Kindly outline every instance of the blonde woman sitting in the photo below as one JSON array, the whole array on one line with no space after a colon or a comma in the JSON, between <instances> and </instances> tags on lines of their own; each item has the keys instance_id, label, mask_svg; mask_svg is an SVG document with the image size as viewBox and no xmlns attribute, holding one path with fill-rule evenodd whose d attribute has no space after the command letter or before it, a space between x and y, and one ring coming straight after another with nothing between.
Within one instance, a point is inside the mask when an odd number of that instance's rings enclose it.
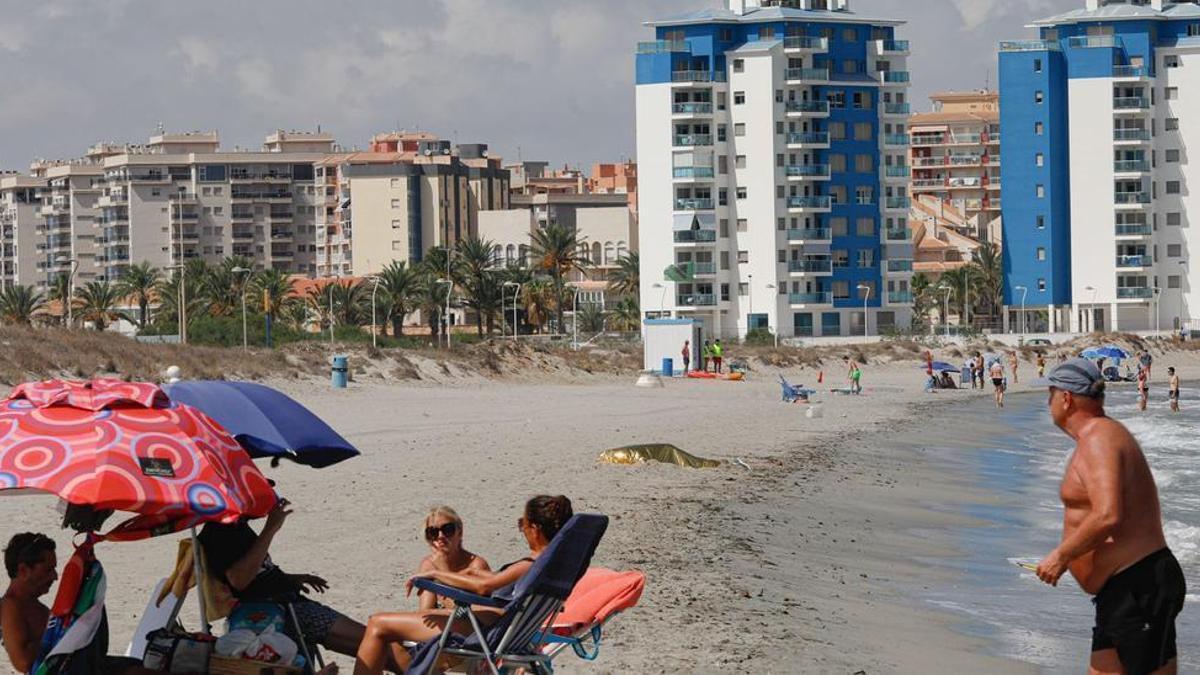
<instances>
[{"instance_id":1,"label":"blonde woman sitting","mask_svg":"<svg viewBox=\"0 0 1200 675\"><path fill-rule=\"evenodd\" d=\"M431 509L425 520L424 536L431 549L431 553L421 561L418 572L419 577L431 572L443 572L470 575L480 571L490 572L490 566L484 558L468 551L463 548L463 525L461 517L450 506L437 506ZM419 608L423 611L446 607L452 607L452 603L446 602L440 597L428 592L419 591Z\"/></svg>"}]
</instances>

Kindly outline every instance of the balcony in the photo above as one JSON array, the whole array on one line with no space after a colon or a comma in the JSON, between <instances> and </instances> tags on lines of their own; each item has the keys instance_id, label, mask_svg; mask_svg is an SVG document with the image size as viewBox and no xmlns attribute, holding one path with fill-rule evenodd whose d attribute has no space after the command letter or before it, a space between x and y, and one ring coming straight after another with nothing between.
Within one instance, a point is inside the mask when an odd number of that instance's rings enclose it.
<instances>
[{"instance_id":1,"label":"balcony","mask_svg":"<svg viewBox=\"0 0 1200 675\"><path fill-rule=\"evenodd\" d=\"M942 189L947 187L947 180L943 178L935 178L931 179L913 179L910 183L911 188L915 190L934 189Z\"/></svg>"},{"instance_id":2,"label":"balcony","mask_svg":"<svg viewBox=\"0 0 1200 675\"><path fill-rule=\"evenodd\" d=\"M788 197L786 206L790 209L806 209L829 210L831 207L831 197L828 195L810 195L806 196L796 196Z\"/></svg>"},{"instance_id":3,"label":"balcony","mask_svg":"<svg viewBox=\"0 0 1200 675\"><path fill-rule=\"evenodd\" d=\"M908 273L913 271L913 260L909 259L888 259L886 262L886 272L891 273Z\"/></svg>"},{"instance_id":4,"label":"balcony","mask_svg":"<svg viewBox=\"0 0 1200 675\"><path fill-rule=\"evenodd\" d=\"M153 183L170 182L169 175L158 172L146 172L144 173L131 173L123 177L124 180L139 182L149 182Z\"/></svg>"},{"instance_id":5,"label":"balcony","mask_svg":"<svg viewBox=\"0 0 1200 675\"><path fill-rule=\"evenodd\" d=\"M1004 41L1000 42L1000 52L1006 52L1047 51L1061 51L1061 47L1058 41L1054 40L1019 40L1015 41Z\"/></svg>"},{"instance_id":6,"label":"balcony","mask_svg":"<svg viewBox=\"0 0 1200 675\"><path fill-rule=\"evenodd\" d=\"M1118 37L1110 35L1099 35L1097 36L1082 36L1070 37L1068 40L1068 47L1073 48L1118 48L1123 46L1122 40Z\"/></svg>"},{"instance_id":7,"label":"balcony","mask_svg":"<svg viewBox=\"0 0 1200 675\"><path fill-rule=\"evenodd\" d=\"M885 236L887 242L898 241L909 242L912 238L912 233L911 229L905 228L892 228L886 229Z\"/></svg>"},{"instance_id":8,"label":"balcony","mask_svg":"<svg viewBox=\"0 0 1200 675\"><path fill-rule=\"evenodd\" d=\"M1150 195L1146 192L1114 192L1114 200L1117 205L1146 205L1150 203Z\"/></svg>"},{"instance_id":9,"label":"balcony","mask_svg":"<svg viewBox=\"0 0 1200 675\"><path fill-rule=\"evenodd\" d=\"M905 116L909 115L911 111L911 107L909 103L898 103L884 102L882 108L884 115L901 115Z\"/></svg>"},{"instance_id":10,"label":"balcony","mask_svg":"<svg viewBox=\"0 0 1200 675\"><path fill-rule=\"evenodd\" d=\"M829 105L827 101L788 101L785 106L786 112L790 114L797 114L801 116L827 116L829 113Z\"/></svg>"},{"instance_id":11,"label":"balcony","mask_svg":"<svg viewBox=\"0 0 1200 675\"><path fill-rule=\"evenodd\" d=\"M894 147L904 147L909 145L909 138L907 134L885 134L883 138L883 142L885 146Z\"/></svg>"},{"instance_id":12,"label":"balcony","mask_svg":"<svg viewBox=\"0 0 1200 675\"><path fill-rule=\"evenodd\" d=\"M690 48L686 41L680 40L657 40L637 42L637 54L689 53L690 53Z\"/></svg>"},{"instance_id":13,"label":"balcony","mask_svg":"<svg viewBox=\"0 0 1200 675\"><path fill-rule=\"evenodd\" d=\"M672 71L672 82L677 83L699 83L722 82L726 81L725 74L720 72L698 71Z\"/></svg>"},{"instance_id":14,"label":"balcony","mask_svg":"<svg viewBox=\"0 0 1200 675\"><path fill-rule=\"evenodd\" d=\"M792 293L788 296L790 305L828 305L832 304L832 292L813 292L811 293Z\"/></svg>"},{"instance_id":15,"label":"balcony","mask_svg":"<svg viewBox=\"0 0 1200 675\"><path fill-rule=\"evenodd\" d=\"M700 262L693 262L694 270L694 274L698 275L711 276L715 275L717 271L716 268L716 263L710 261Z\"/></svg>"},{"instance_id":16,"label":"balcony","mask_svg":"<svg viewBox=\"0 0 1200 675\"><path fill-rule=\"evenodd\" d=\"M1153 262L1150 255L1118 255L1116 258L1116 268L1139 268L1152 266Z\"/></svg>"},{"instance_id":17,"label":"balcony","mask_svg":"<svg viewBox=\"0 0 1200 675\"><path fill-rule=\"evenodd\" d=\"M892 55L901 55L909 53L910 49L910 42L907 40L876 40L875 45L878 53Z\"/></svg>"},{"instance_id":18,"label":"balcony","mask_svg":"<svg viewBox=\"0 0 1200 675\"><path fill-rule=\"evenodd\" d=\"M716 241L717 237L717 230L702 230L678 230L674 232L674 242L679 244L696 243L712 243Z\"/></svg>"},{"instance_id":19,"label":"balcony","mask_svg":"<svg viewBox=\"0 0 1200 675\"><path fill-rule=\"evenodd\" d=\"M913 294L909 291L889 291L887 295L887 300L889 304L913 304Z\"/></svg>"},{"instance_id":20,"label":"balcony","mask_svg":"<svg viewBox=\"0 0 1200 675\"><path fill-rule=\"evenodd\" d=\"M1148 98L1142 97L1118 97L1113 99L1113 108L1116 110L1148 110L1150 106Z\"/></svg>"},{"instance_id":21,"label":"balcony","mask_svg":"<svg viewBox=\"0 0 1200 675\"><path fill-rule=\"evenodd\" d=\"M826 38L820 37L793 36L791 37L785 37L783 42L785 51L797 51L801 50L806 51L823 52L828 50L828 42Z\"/></svg>"},{"instance_id":22,"label":"balcony","mask_svg":"<svg viewBox=\"0 0 1200 675\"><path fill-rule=\"evenodd\" d=\"M820 241L832 240L832 230L829 228L794 228L787 230L787 239L791 242Z\"/></svg>"},{"instance_id":23,"label":"balcony","mask_svg":"<svg viewBox=\"0 0 1200 675\"><path fill-rule=\"evenodd\" d=\"M675 211L704 210L712 210L714 206L713 198L684 197L675 199Z\"/></svg>"},{"instance_id":24,"label":"balcony","mask_svg":"<svg viewBox=\"0 0 1200 675\"><path fill-rule=\"evenodd\" d=\"M288 230L278 229L280 230L272 230L271 237L273 241L289 241L293 239L293 233Z\"/></svg>"},{"instance_id":25,"label":"balcony","mask_svg":"<svg viewBox=\"0 0 1200 675\"><path fill-rule=\"evenodd\" d=\"M250 229L243 229L233 228L231 235L233 240L240 241L253 240L254 236L254 231Z\"/></svg>"},{"instance_id":26,"label":"balcony","mask_svg":"<svg viewBox=\"0 0 1200 675\"><path fill-rule=\"evenodd\" d=\"M1152 234L1152 229L1150 225L1145 223L1137 223L1121 224L1119 223L1115 225L1115 235L1119 237L1127 236L1128 237L1137 237L1148 236Z\"/></svg>"},{"instance_id":27,"label":"balcony","mask_svg":"<svg viewBox=\"0 0 1200 675\"><path fill-rule=\"evenodd\" d=\"M680 135L678 134L674 136L673 143L674 147L709 146L713 145L712 134L686 134Z\"/></svg>"},{"instance_id":28,"label":"balcony","mask_svg":"<svg viewBox=\"0 0 1200 675\"><path fill-rule=\"evenodd\" d=\"M712 179L714 176L714 168L710 166L694 166L692 167L674 167L673 172L673 178L678 179Z\"/></svg>"},{"instance_id":29,"label":"balcony","mask_svg":"<svg viewBox=\"0 0 1200 675\"><path fill-rule=\"evenodd\" d=\"M1148 77L1148 69L1144 66L1117 65L1113 67L1113 79L1139 79Z\"/></svg>"},{"instance_id":30,"label":"balcony","mask_svg":"<svg viewBox=\"0 0 1200 675\"><path fill-rule=\"evenodd\" d=\"M832 262L828 259L802 259L789 261L788 268L789 272L800 274L832 274Z\"/></svg>"},{"instance_id":31,"label":"balcony","mask_svg":"<svg viewBox=\"0 0 1200 675\"><path fill-rule=\"evenodd\" d=\"M1114 173L1141 173L1150 171L1149 161L1143 160L1118 160L1114 161Z\"/></svg>"},{"instance_id":32,"label":"balcony","mask_svg":"<svg viewBox=\"0 0 1200 675\"><path fill-rule=\"evenodd\" d=\"M1116 295L1117 299L1149 299L1153 297L1153 288L1149 287L1134 287L1118 287Z\"/></svg>"},{"instance_id":33,"label":"balcony","mask_svg":"<svg viewBox=\"0 0 1200 675\"><path fill-rule=\"evenodd\" d=\"M244 211L234 210L231 213L231 220L236 221L253 220L254 216L253 211L248 210Z\"/></svg>"},{"instance_id":34,"label":"balcony","mask_svg":"<svg viewBox=\"0 0 1200 675\"><path fill-rule=\"evenodd\" d=\"M903 209L909 209L911 205L908 197L900 196L885 197L884 205L886 209L898 210Z\"/></svg>"},{"instance_id":35,"label":"balcony","mask_svg":"<svg viewBox=\"0 0 1200 675\"><path fill-rule=\"evenodd\" d=\"M680 294L676 296L676 305L680 307L711 307L716 306L716 296L712 294Z\"/></svg>"},{"instance_id":36,"label":"balcony","mask_svg":"<svg viewBox=\"0 0 1200 675\"><path fill-rule=\"evenodd\" d=\"M886 166L884 172L885 178L908 178L911 174L910 166Z\"/></svg>"},{"instance_id":37,"label":"balcony","mask_svg":"<svg viewBox=\"0 0 1200 675\"><path fill-rule=\"evenodd\" d=\"M785 80L792 82L810 82L827 83L829 80L829 69L825 68L789 68L785 70Z\"/></svg>"},{"instance_id":38,"label":"balcony","mask_svg":"<svg viewBox=\"0 0 1200 675\"><path fill-rule=\"evenodd\" d=\"M1126 129L1115 129L1113 137L1116 142L1127 142L1131 141L1142 142L1147 142L1152 138L1149 129L1124 128Z\"/></svg>"},{"instance_id":39,"label":"balcony","mask_svg":"<svg viewBox=\"0 0 1200 675\"><path fill-rule=\"evenodd\" d=\"M672 107L672 111L674 115L711 115L713 111L713 104L710 102L685 102L683 103L674 103Z\"/></svg>"},{"instance_id":40,"label":"balcony","mask_svg":"<svg viewBox=\"0 0 1200 675\"><path fill-rule=\"evenodd\" d=\"M272 259L292 259L295 255L294 251L287 249L282 249L272 248L270 255Z\"/></svg>"},{"instance_id":41,"label":"balcony","mask_svg":"<svg viewBox=\"0 0 1200 675\"><path fill-rule=\"evenodd\" d=\"M907 85L910 81L910 73L906 71L879 71L879 80L882 84L889 85Z\"/></svg>"},{"instance_id":42,"label":"balcony","mask_svg":"<svg viewBox=\"0 0 1200 675\"><path fill-rule=\"evenodd\" d=\"M802 132L800 133L791 133L787 134L786 141L788 145L805 146L815 146L828 147L830 142L829 134L826 132Z\"/></svg>"},{"instance_id":43,"label":"balcony","mask_svg":"<svg viewBox=\"0 0 1200 675\"><path fill-rule=\"evenodd\" d=\"M827 179L831 177L831 170L829 165L825 164L812 164L810 165L788 165L785 169L786 175L790 178L804 178Z\"/></svg>"}]
</instances>

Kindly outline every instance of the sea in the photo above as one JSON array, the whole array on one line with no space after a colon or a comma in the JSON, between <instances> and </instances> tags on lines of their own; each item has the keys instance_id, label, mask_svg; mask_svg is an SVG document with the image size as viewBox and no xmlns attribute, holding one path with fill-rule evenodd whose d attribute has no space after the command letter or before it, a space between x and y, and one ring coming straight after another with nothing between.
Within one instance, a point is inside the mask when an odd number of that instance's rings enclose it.
<instances>
[{"instance_id":1,"label":"sea","mask_svg":"<svg viewBox=\"0 0 1200 675\"><path fill-rule=\"evenodd\" d=\"M947 409L948 415L940 415L938 432L925 434L914 443L930 461L939 462L979 500L962 503L932 503L925 506L971 516L972 524L953 528L950 539L962 555L922 561L943 571L946 584L913 592L923 601L960 617L959 630L986 639L992 653L1036 664L1046 672L1080 672L1089 657L1094 608L1089 597L1066 575L1057 588L1046 585L1016 563L1036 563L1060 541L1062 512L1058 489L1073 443L1049 420L1045 394L1010 395L1003 410L996 410L989 397ZM1110 416L1123 422L1141 443L1158 484L1167 542L1180 561L1189 587L1186 605L1177 622L1181 672L1200 672L1200 391L1189 397L1185 382L1181 413L1171 413L1166 400L1165 377L1161 376L1146 411L1139 411L1133 387L1111 388L1105 405ZM945 531L928 534L944 541Z\"/></svg>"}]
</instances>

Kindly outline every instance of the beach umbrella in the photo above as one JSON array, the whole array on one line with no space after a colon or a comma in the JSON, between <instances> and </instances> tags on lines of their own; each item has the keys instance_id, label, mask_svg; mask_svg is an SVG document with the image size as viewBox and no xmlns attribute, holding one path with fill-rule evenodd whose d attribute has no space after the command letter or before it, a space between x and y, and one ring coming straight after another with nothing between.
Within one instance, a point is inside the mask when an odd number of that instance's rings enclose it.
<instances>
[{"instance_id":1,"label":"beach umbrella","mask_svg":"<svg viewBox=\"0 0 1200 675\"><path fill-rule=\"evenodd\" d=\"M920 367L924 370L930 370L934 372L944 372L948 371L959 372L962 368L945 362L935 361Z\"/></svg>"},{"instance_id":2,"label":"beach umbrella","mask_svg":"<svg viewBox=\"0 0 1200 675\"><path fill-rule=\"evenodd\" d=\"M0 490L32 490L55 494L75 508L100 513L122 511L137 514L99 539L132 540L179 531L207 521L233 522L241 516L264 517L278 501L273 489L245 451L223 428L198 410L170 400L156 385L101 378L89 382L46 381L19 385L0 404Z\"/></svg>"},{"instance_id":3,"label":"beach umbrella","mask_svg":"<svg viewBox=\"0 0 1200 675\"><path fill-rule=\"evenodd\" d=\"M1084 358L1095 359L1104 358L1119 361L1129 358L1129 353L1115 345L1103 345L1105 346L1091 348L1084 350L1081 354Z\"/></svg>"},{"instance_id":4,"label":"beach umbrella","mask_svg":"<svg viewBox=\"0 0 1200 675\"><path fill-rule=\"evenodd\" d=\"M252 457L286 458L314 468L323 468L358 455L359 451L312 412L282 392L260 384L222 381L181 381L167 385L163 388L171 399L199 409L229 431Z\"/></svg>"}]
</instances>

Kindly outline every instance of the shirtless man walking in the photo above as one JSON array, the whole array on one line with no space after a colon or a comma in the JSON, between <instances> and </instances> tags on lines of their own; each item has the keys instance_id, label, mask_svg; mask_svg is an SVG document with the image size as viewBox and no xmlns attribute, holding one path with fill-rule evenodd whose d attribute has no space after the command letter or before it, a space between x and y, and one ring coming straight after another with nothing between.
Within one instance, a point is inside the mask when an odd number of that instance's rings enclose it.
<instances>
[{"instance_id":1,"label":"shirtless man walking","mask_svg":"<svg viewBox=\"0 0 1200 675\"><path fill-rule=\"evenodd\" d=\"M998 408L1004 408L1004 402L1005 385L1004 376L1004 368L999 357L990 365L989 372L993 384L995 401Z\"/></svg>"},{"instance_id":2,"label":"shirtless man walking","mask_svg":"<svg viewBox=\"0 0 1200 675\"><path fill-rule=\"evenodd\" d=\"M1053 586L1069 570L1084 591L1094 596L1096 614L1089 673L1177 673L1175 619L1183 607L1186 591L1182 570L1166 544L1155 480L1138 443L1122 424L1107 417L1104 411L1104 381L1098 368L1087 359L1075 358L1055 367L1046 379L1038 383L1049 386L1049 410L1055 424L1077 442L1060 489L1064 510L1062 542L1037 565L1037 577Z\"/></svg>"}]
</instances>

